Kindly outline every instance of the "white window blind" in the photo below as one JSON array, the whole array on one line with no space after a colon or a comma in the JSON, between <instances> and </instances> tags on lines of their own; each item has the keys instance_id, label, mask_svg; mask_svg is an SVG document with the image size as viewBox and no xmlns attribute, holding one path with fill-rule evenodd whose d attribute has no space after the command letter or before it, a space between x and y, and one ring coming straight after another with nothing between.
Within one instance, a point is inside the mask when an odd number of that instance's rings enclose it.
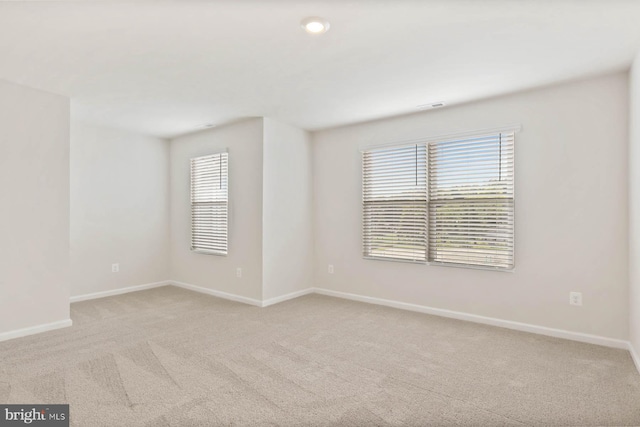
<instances>
[{"instance_id":1,"label":"white window blind","mask_svg":"<svg viewBox=\"0 0 640 427\"><path fill-rule=\"evenodd\" d=\"M429 143L429 261L436 262L511 269L514 264L514 133L500 133L493 135Z\"/></svg>"},{"instance_id":2,"label":"white window blind","mask_svg":"<svg viewBox=\"0 0 640 427\"><path fill-rule=\"evenodd\" d=\"M373 150L363 152L363 252L365 257L371 258L419 261L426 261L427 221L426 148L424 144L415 144L411 146Z\"/></svg>"},{"instance_id":3,"label":"white window blind","mask_svg":"<svg viewBox=\"0 0 640 427\"><path fill-rule=\"evenodd\" d=\"M365 258L400 260L504 269L511 269L514 265L514 131L469 137L368 150L363 152L363 253Z\"/></svg>"},{"instance_id":4,"label":"white window blind","mask_svg":"<svg viewBox=\"0 0 640 427\"><path fill-rule=\"evenodd\" d=\"M192 158L190 162L191 184L191 250L204 253L226 255L228 248L228 154L224 152L201 157Z\"/></svg>"}]
</instances>

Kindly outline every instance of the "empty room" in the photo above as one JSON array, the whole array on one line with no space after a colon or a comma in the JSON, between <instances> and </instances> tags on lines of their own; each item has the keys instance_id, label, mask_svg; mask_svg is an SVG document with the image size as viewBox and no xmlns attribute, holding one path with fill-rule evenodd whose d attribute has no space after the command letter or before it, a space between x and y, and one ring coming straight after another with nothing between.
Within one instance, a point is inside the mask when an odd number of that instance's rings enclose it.
<instances>
[{"instance_id":1,"label":"empty room","mask_svg":"<svg viewBox=\"0 0 640 427\"><path fill-rule=\"evenodd\" d=\"M0 426L539 426L640 426L640 0L278 0L146 1L0 1Z\"/></svg>"}]
</instances>

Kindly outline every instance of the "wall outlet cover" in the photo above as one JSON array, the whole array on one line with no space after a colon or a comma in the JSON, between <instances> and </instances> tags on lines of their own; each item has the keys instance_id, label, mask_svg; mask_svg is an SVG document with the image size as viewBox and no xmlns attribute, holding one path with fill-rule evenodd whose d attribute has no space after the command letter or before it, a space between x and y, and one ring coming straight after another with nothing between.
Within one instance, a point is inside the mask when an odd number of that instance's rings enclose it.
<instances>
[{"instance_id":1,"label":"wall outlet cover","mask_svg":"<svg viewBox=\"0 0 640 427\"><path fill-rule=\"evenodd\" d=\"M572 292L574 291L570 292L570 297L569 301L570 305L581 306L582 306L582 294L579 292Z\"/></svg>"}]
</instances>

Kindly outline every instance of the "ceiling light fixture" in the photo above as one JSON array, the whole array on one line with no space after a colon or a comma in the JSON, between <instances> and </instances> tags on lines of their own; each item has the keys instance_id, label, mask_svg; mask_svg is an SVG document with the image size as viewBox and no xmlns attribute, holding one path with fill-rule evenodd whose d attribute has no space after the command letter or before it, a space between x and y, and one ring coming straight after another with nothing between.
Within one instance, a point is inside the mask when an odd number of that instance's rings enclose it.
<instances>
[{"instance_id":1,"label":"ceiling light fixture","mask_svg":"<svg viewBox=\"0 0 640 427\"><path fill-rule=\"evenodd\" d=\"M327 31L330 27L329 22L323 18L319 17L307 17L301 21L301 26L307 33L314 34L321 34Z\"/></svg>"}]
</instances>

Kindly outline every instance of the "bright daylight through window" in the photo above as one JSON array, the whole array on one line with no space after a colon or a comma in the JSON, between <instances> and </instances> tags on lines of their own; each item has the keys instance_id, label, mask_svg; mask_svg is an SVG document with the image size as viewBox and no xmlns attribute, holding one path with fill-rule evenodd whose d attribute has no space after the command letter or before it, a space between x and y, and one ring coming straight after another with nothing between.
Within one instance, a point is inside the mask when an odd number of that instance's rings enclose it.
<instances>
[{"instance_id":1,"label":"bright daylight through window","mask_svg":"<svg viewBox=\"0 0 640 427\"><path fill-rule=\"evenodd\" d=\"M514 132L491 134L367 150L363 152L363 253L365 258L427 262L437 264L487 267L499 269L512 269L514 265Z\"/></svg>"},{"instance_id":2,"label":"bright daylight through window","mask_svg":"<svg viewBox=\"0 0 640 427\"><path fill-rule=\"evenodd\" d=\"M228 154L225 152L201 157L192 158L190 166L191 180L191 250L203 253L222 255L226 255L228 250Z\"/></svg>"}]
</instances>

